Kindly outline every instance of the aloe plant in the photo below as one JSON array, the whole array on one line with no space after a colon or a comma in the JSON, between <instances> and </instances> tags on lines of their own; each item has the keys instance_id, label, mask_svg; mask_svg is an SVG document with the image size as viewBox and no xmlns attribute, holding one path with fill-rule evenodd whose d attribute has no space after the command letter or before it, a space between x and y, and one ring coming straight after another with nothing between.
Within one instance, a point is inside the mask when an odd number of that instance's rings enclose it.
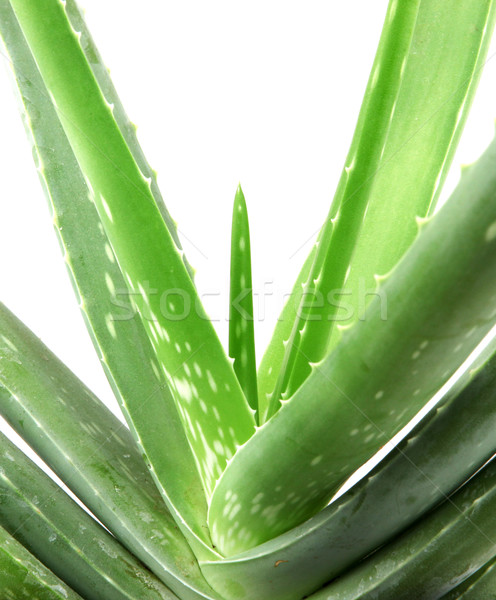
<instances>
[{"instance_id":1,"label":"aloe plant","mask_svg":"<svg viewBox=\"0 0 496 600\"><path fill-rule=\"evenodd\" d=\"M447 203L435 209L480 77L496 17L496 2L468 0L455 6L447 0L391 1L352 141L329 213L302 269L257 372L248 211L241 185L235 193L232 225L229 349L225 351L202 305L175 225L75 0L0 0L0 31L11 67L40 178L49 202L56 233L86 326L128 426L124 425L6 306L0 305L0 414L72 492L86 511L2 435L0 439L0 589L4 598L163 598L237 600L480 598L494 588L496 550L494 434L496 423L496 340L488 337L496 322L496 141L464 173ZM369 472L344 491L341 485L388 443L388 450ZM376 291L362 307L358 292L363 285ZM353 309L343 320L343 303L343 290Z\"/></svg>"}]
</instances>

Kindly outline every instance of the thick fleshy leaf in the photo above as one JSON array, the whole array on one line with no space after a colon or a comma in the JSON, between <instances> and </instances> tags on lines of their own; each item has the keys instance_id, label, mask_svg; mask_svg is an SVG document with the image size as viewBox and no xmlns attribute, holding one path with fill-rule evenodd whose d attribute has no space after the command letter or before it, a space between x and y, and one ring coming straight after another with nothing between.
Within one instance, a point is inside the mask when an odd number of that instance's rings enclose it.
<instances>
[{"instance_id":1,"label":"thick fleshy leaf","mask_svg":"<svg viewBox=\"0 0 496 600\"><path fill-rule=\"evenodd\" d=\"M494 433L496 426L496 338L462 376L435 408L425 416L406 438L367 475L320 513L294 529L239 556L201 564L202 571L213 586L226 596L242 600L255 600L269 597L274 600L299 600L350 567L377 548L392 539L461 485L492 456L496 448Z\"/></svg>"},{"instance_id":2,"label":"thick fleshy leaf","mask_svg":"<svg viewBox=\"0 0 496 600\"><path fill-rule=\"evenodd\" d=\"M277 321L272 337L263 355L257 374L259 413L259 424L263 424L267 419L268 408L279 378L282 363L284 359L287 342L290 338L297 313L306 284L309 280L310 274L316 251L316 246L314 246L307 257L300 271L290 294Z\"/></svg>"},{"instance_id":3,"label":"thick fleshy leaf","mask_svg":"<svg viewBox=\"0 0 496 600\"><path fill-rule=\"evenodd\" d=\"M384 547L351 571L308 598L312 600L370 600L378 598L382 600L411 600L413 596L419 600L440 598L481 567L494 556L496 533L496 461L492 461L455 494L398 539Z\"/></svg>"},{"instance_id":4,"label":"thick fleshy leaf","mask_svg":"<svg viewBox=\"0 0 496 600\"><path fill-rule=\"evenodd\" d=\"M393 436L402 429L423 405L441 388L496 322L496 234L496 141L493 141L481 158L465 173L450 200L423 229L409 252L383 284L381 295L370 305L365 319L345 333L343 341L330 356L314 367L311 375L294 396L238 451L217 485L209 510L209 521L214 541L226 556L242 552L299 524L323 507L347 478Z\"/></svg>"},{"instance_id":5,"label":"thick fleshy leaf","mask_svg":"<svg viewBox=\"0 0 496 600\"><path fill-rule=\"evenodd\" d=\"M352 301L352 317L338 321L342 327L347 327L363 316L366 305L370 302L381 278L390 272L412 243L417 233L417 220L433 213L454 155L486 61L496 19L496 3L492 0L472 0L455 5L447 0L430 0L421 2L410 52L405 62L401 86L378 171L374 176L364 225L358 237L345 286L346 292L345 302ZM328 346L327 352L338 343L340 335L335 329Z\"/></svg>"},{"instance_id":6,"label":"thick fleshy leaf","mask_svg":"<svg viewBox=\"0 0 496 600\"><path fill-rule=\"evenodd\" d=\"M136 318L121 270L101 225L95 206L89 200L89 190L28 47L8 2L1 0L0 29L11 58L25 111L28 131L32 136L35 154L38 158L40 176L45 186L54 215L55 230L59 238L83 315L104 367L128 422L147 460L153 468L152 473L174 517L192 545L205 556L212 555L206 524L206 505L204 489L168 382L142 323ZM184 356L184 370L201 369L195 358L195 352L191 347ZM167 431L168 445L162 442Z\"/></svg>"},{"instance_id":7,"label":"thick fleshy leaf","mask_svg":"<svg viewBox=\"0 0 496 600\"><path fill-rule=\"evenodd\" d=\"M130 320L138 319L147 333L158 358L158 372L165 374L208 497L230 456L254 433L254 419L230 363L204 310L188 273L151 193L149 182L141 172L122 135L81 48L79 37L68 22L64 7L58 0L49 0L41 5L33 0L11 0L13 7L77 160L87 180L91 199L94 203L118 264L125 278L135 311L120 323L123 332ZM119 335L115 329L115 306L108 300L99 309L107 321L111 336L116 340ZM105 270L91 276L107 283L109 293L116 289L116 283ZM165 485L168 476L154 465L155 475ZM70 245L70 239L66 238L65 245Z\"/></svg>"},{"instance_id":8,"label":"thick fleshy leaf","mask_svg":"<svg viewBox=\"0 0 496 600\"><path fill-rule=\"evenodd\" d=\"M69 586L88 600L136 600L177 600L177 596L171 592L109 533L72 500L46 475L0 433L0 524Z\"/></svg>"},{"instance_id":9,"label":"thick fleshy leaf","mask_svg":"<svg viewBox=\"0 0 496 600\"><path fill-rule=\"evenodd\" d=\"M483 566L470 577L445 595L443 595L441 600L491 600L495 597L496 583L496 558L492 558L488 563Z\"/></svg>"},{"instance_id":10,"label":"thick fleshy leaf","mask_svg":"<svg viewBox=\"0 0 496 600\"><path fill-rule=\"evenodd\" d=\"M169 587L181 597L196 600L205 597L216 598L201 574L191 549L166 508L129 431L31 332L4 307L0 304L0 413L21 436L116 537L128 549L144 563Z\"/></svg>"},{"instance_id":11,"label":"thick fleshy leaf","mask_svg":"<svg viewBox=\"0 0 496 600\"><path fill-rule=\"evenodd\" d=\"M309 363L319 361L323 358L330 333L334 325L335 308L328 300L327 293L343 287L357 238L364 220L373 177L378 168L402 81L402 68L410 51L421 0L405 3L390 2L382 34L355 132L340 181L328 216L320 234L311 268L286 347L278 378L269 403L266 418L270 418L279 408L281 399L287 399L308 375L310 370ZM326 298L321 302L322 290Z\"/></svg>"},{"instance_id":12,"label":"thick fleshy leaf","mask_svg":"<svg viewBox=\"0 0 496 600\"><path fill-rule=\"evenodd\" d=\"M36 598L40 600L82 600L80 596L59 579L21 545L4 529L0 526L0 595L5 600L32 600Z\"/></svg>"},{"instance_id":13,"label":"thick fleshy leaf","mask_svg":"<svg viewBox=\"0 0 496 600\"><path fill-rule=\"evenodd\" d=\"M246 397L252 409L258 413L257 383L254 332L250 238L248 216L244 195L240 185L237 190L234 203L232 225L230 280L230 310L229 333L229 355L234 361L234 370Z\"/></svg>"},{"instance_id":14,"label":"thick fleshy leaf","mask_svg":"<svg viewBox=\"0 0 496 600\"><path fill-rule=\"evenodd\" d=\"M167 489L157 480L158 485L172 512L191 543L208 553L209 537L205 535L206 505L203 489L191 451L165 377L161 371L152 346L141 323L136 319L121 321L119 316L133 314L125 282L93 204L88 201L89 191L28 47L8 0L0 0L0 29L6 48L9 53L20 93L28 133L32 138L39 173L53 211L55 228L83 315L105 370L129 424L144 454L157 473L169 473ZM163 433L168 430L168 448L163 443ZM111 319L112 311L116 311L116 320ZM149 428L149 420L156 426Z\"/></svg>"},{"instance_id":15,"label":"thick fleshy leaf","mask_svg":"<svg viewBox=\"0 0 496 600\"><path fill-rule=\"evenodd\" d=\"M66 0L65 5L66 13L74 30L79 32L81 47L103 94L108 103L113 106L113 115L125 141L143 175L150 180L150 189L154 199L178 250L182 251L176 224L167 209L158 186L156 172L151 169L137 139L136 132L136 126L130 122L114 87L106 67L91 36L84 20L83 15L74 0ZM182 253L183 261L191 276L193 276L194 271L187 260L186 255Z\"/></svg>"},{"instance_id":16,"label":"thick fleshy leaf","mask_svg":"<svg viewBox=\"0 0 496 600\"><path fill-rule=\"evenodd\" d=\"M320 234L310 272L300 274L291 299L277 326L259 374L261 398L272 397L266 413L270 416L280 407L279 399L290 397L311 372L311 363L320 361L339 341L343 327L349 327L363 317L364 310L377 291L378 279L388 274L414 240L417 232L416 219L425 217L434 206L453 156L487 53L496 14L496 5L490 0L459 3L455 8L450 0L426 0L403 3L391 0L379 48L372 70L356 130L329 216ZM305 294L301 301L300 285L305 283Z\"/></svg>"}]
</instances>

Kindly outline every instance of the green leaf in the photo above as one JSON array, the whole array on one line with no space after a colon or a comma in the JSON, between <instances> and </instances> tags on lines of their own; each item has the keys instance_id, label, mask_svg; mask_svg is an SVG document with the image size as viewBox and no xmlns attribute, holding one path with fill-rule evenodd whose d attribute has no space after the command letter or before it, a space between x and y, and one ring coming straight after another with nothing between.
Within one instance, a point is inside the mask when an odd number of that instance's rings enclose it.
<instances>
[{"instance_id":1,"label":"green leaf","mask_svg":"<svg viewBox=\"0 0 496 600\"><path fill-rule=\"evenodd\" d=\"M111 535L65 494L58 486L15 447L4 435L0 433L0 455L2 465L0 469L0 524L59 577L87 600L136 600L177 600L177 596L172 593Z\"/></svg>"},{"instance_id":2,"label":"green leaf","mask_svg":"<svg viewBox=\"0 0 496 600\"><path fill-rule=\"evenodd\" d=\"M0 595L5 600L32 600L36 598L40 600L82 600L80 596L58 578L33 556L6 531L0 526Z\"/></svg>"},{"instance_id":3,"label":"green leaf","mask_svg":"<svg viewBox=\"0 0 496 600\"><path fill-rule=\"evenodd\" d=\"M201 598L216 598L199 571L194 555L166 508L129 431L33 334L2 305L0 305L0 412L18 433L117 538L126 547L143 562L169 587L182 597L197 600Z\"/></svg>"},{"instance_id":4,"label":"green leaf","mask_svg":"<svg viewBox=\"0 0 496 600\"><path fill-rule=\"evenodd\" d=\"M344 170L327 220L321 232L309 275L300 277L297 284L305 283L305 296L298 309L281 316L294 324L290 336L287 325L278 325L270 346L271 364L262 362L260 395L271 394L268 416L278 409L280 399L290 397L311 372L311 363L320 361L340 341L342 330L362 319L365 307L376 293L379 279L388 274L411 244L417 233L416 217L423 218L432 210L451 162L487 53L496 15L495 2L472 0L455 6L448 0L426 0L404 3L391 0L381 40ZM266 370L270 368L281 373L276 386ZM283 356L282 342L289 339Z\"/></svg>"},{"instance_id":5,"label":"green leaf","mask_svg":"<svg viewBox=\"0 0 496 600\"><path fill-rule=\"evenodd\" d=\"M494 542L496 535L496 461L492 461L457 492L403 535L377 552L346 574L309 598L313 600L371 600L376 597L385 600L411 600L414 589L415 598L424 599L441 597L478 569L494 556Z\"/></svg>"},{"instance_id":6,"label":"green leaf","mask_svg":"<svg viewBox=\"0 0 496 600\"><path fill-rule=\"evenodd\" d=\"M442 387L495 323L494 297L496 293L496 168L496 140L465 174L449 201L425 227L408 253L383 285L380 295L370 305L365 319L345 333L343 341L329 357L313 367L312 374L291 400L238 451L217 485L209 509L209 523L214 541L226 556L244 551L281 533L302 522L324 506L344 481L394 435L402 429L423 405Z\"/></svg>"},{"instance_id":7,"label":"green leaf","mask_svg":"<svg viewBox=\"0 0 496 600\"><path fill-rule=\"evenodd\" d=\"M384 28L354 135L341 178L329 214L320 234L315 255L286 348L278 379L269 404L266 418L270 418L279 408L281 399L287 399L307 376L310 369L309 362L317 362L323 358L333 324L333 311L327 301L321 302L322 289L327 300L327 291L342 289L347 271L366 211L371 181L378 168L402 80L401 73L405 58L409 53L421 0L406 3L391 2L387 14Z\"/></svg>"},{"instance_id":8,"label":"green leaf","mask_svg":"<svg viewBox=\"0 0 496 600\"><path fill-rule=\"evenodd\" d=\"M496 423L496 338L469 368L465 371L456 384L404 439L367 475L322 511L298 527L247 552L229 559L201 562L201 568L210 583L226 597L247 600L269 597L274 600L299 600L344 571L377 548L392 539L461 485L493 455Z\"/></svg>"},{"instance_id":9,"label":"green leaf","mask_svg":"<svg viewBox=\"0 0 496 600\"><path fill-rule=\"evenodd\" d=\"M99 88L80 46L79 38L66 18L64 7L58 0L50 0L42 5L32 0L12 0L13 7L81 169L88 180L90 191L104 229L126 281L140 320L151 341L159 362L159 371L163 371L170 387L200 474L207 496L238 446L246 441L254 432L254 419L228 359L208 318L204 312L192 282L154 200L148 181L140 171ZM115 310L108 303L100 308L110 323L109 327L114 338L119 334L113 331ZM164 486L168 475L154 465L156 477ZM105 282L105 273L100 271L92 276ZM109 291L116 286L111 277L108 281Z\"/></svg>"},{"instance_id":10,"label":"green leaf","mask_svg":"<svg viewBox=\"0 0 496 600\"><path fill-rule=\"evenodd\" d=\"M134 314L123 277L93 204L88 201L89 191L25 40L7 0L0 0L0 30L11 59L25 112L28 134L32 135L35 156L39 165L38 170L53 212L55 228L83 315L104 368L129 424L144 454L157 473L168 473L167 488L155 480L179 525L191 543L207 553L210 543L206 534L206 505L204 493L195 463L164 373L160 369L154 351L142 324L136 319L121 320L124 316ZM163 431L168 431L168 447L163 444Z\"/></svg>"},{"instance_id":11,"label":"green leaf","mask_svg":"<svg viewBox=\"0 0 496 600\"><path fill-rule=\"evenodd\" d=\"M45 185L54 216L55 227L84 318L117 398L137 441L153 468L152 474L174 517L191 544L205 557L213 554L206 524L207 508L204 491L193 455L165 374L161 368L142 322L136 318L122 273L93 204L88 201L89 191L26 42L8 2L0 0L0 30L12 60L25 111L28 130L32 135L42 181ZM192 349L188 354L194 365L185 364L182 369L200 369ZM163 443L165 431L168 444Z\"/></svg>"},{"instance_id":12,"label":"green leaf","mask_svg":"<svg viewBox=\"0 0 496 600\"><path fill-rule=\"evenodd\" d=\"M183 252L177 231L177 227L166 207L157 184L157 174L150 167L136 137L136 126L130 122L110 78L109 73L99 53L87 27L81 12L74 0L66 0L65 5L66 14L74 30L79 32L81 47L102 92L107 102L113 106L113 115L122 135L138 166L143 175L150 181L150 189L159 210L178 250L182 252L183 261L192 278L194 272Z\"/></svg>"},{"instance_id":13,"label":"green leaf","mask_svg":"<svg viewBox=\"0 0 496 600\"><path fill-rule=\"evenodd\" d=\"M240 186L238 186L234 203L232 225L231 251L230 293L229 350L229 355L234 361L233 366L237 377L249 404L257 416L258 408L256 366L254 332L250 237L248 215L244 195Z\"/></svg>"},{"instance_id":14,"label":"green leaf","mask_svg":"<svg viewBox=\"0 0 496 600\"><path fill-rule=\"evenodd\" d=\"M257 375L259 411L259 423L263 424L267 417L269 404L279 378L282 363L284 359L287 342L290 338L294 323L306 284L309 280L311 269L315 258L316 246L313 246L302 267L291 292L276 323L275 330L262 358Z\"/></svg>"},{"instance_id":15,"label":"green leaf","mask_svg":"<svg viewBox=\"0 0 496 600\"><path fill-rule=\"evenodd\" d=\"M470 577L464 581L450 592L443 596L441 600L493 600L496 587L496 558L493 558Z\"/></svg>"}]
</instances>

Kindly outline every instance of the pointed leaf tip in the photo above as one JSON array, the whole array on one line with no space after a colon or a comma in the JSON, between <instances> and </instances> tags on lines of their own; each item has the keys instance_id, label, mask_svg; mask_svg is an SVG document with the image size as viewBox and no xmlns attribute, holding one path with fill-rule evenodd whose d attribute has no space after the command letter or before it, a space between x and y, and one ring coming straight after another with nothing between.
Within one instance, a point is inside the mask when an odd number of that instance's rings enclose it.
<instances>
[{"instance_id":1,"label":"pointed leaf tip","mask_svg":"<svg viewBox=\"0 0 496 600\"><path fill-rule=\"evenodd\" d=\"M233 367L241 387L250 406L256 415L258 407L254 334L252 284L249 223L244 195L239 183L234 200L232 222L230 284L229 354L233 361Z\"/></svg>"},{"instance_id":2,"label":"pointed leaf tip","mask_svg":"<svg viewBox=\"0 0 496 600\"><path fill-rule=\"evenodd\" d=\"M242 212L246 212L246 203L243 191L240 183L239 182L235 194L233 212L235 213L236 211L240 213Z\"/></svg>"}]
</instances>

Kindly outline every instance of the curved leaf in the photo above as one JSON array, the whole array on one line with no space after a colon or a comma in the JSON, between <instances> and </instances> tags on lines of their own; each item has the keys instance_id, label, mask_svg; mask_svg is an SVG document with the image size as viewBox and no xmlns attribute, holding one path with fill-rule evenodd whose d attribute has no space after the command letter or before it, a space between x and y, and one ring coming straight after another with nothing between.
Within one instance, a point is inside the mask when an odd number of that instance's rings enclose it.
<instances>
[{"instance_id":1,"label":"curved leaf","mask_svg":"<svg viewBox=\"0 0 496 600\"><path fill-rule=\"evenodd\" d=\"M58 118L23 35L8 2L1 0L0 30L11 57L25 112L28 132L32 134L35 153L38 157L40 177L45 186L54 215L54 222L83 315L113 389L137 441L153 468L152 474L178 524L196 550L204 557L213 555L206 525L207 508L203 486L166 375L162 370L142 322L136 318L125 280L93 204L88 201L90 192ZM190 349L184 357L183 370L199 367L194 350ZM167 431L168 445L162 442Z\"/></svg>"},{"instance_id":2,"label":"curved leaf","mask_svg":"<svg viewBox=\"0 0 496 600\"><path fill-rule=\"evenodd\" d=\"M299 600L348 568L399 533L461 485L492 456L496 449L494 434L496 427L496 338L428 415L367 475L322 511L298 527L243 554L228 559L200 563L202 570L212 585L227 597L246 600L269 597L275 600Z\"/></svg>"},{"instance_id":3,"label":"curved leaf","mask_svg":"<svg viewBox=\"0 0 496 600\"><path fill-rule=\"evenodd\" d=\"M493 558L471 576L447 594L442 596L442 600L493 600L496 588L496 558Z\"/></svg>"},{"instance_id":4,"label":"curved leaf","mask_svg":"<svg viewBox=\"0 0 496 600\"><path fill-rule=\"evenodd\" d=\"M51 572L0 526L0 595L5 600L31 600L35 597L39 600L82 600L80 596L72 590Z\"/></svg>"},{"instance_id":5,"label":"curved leaf","mask_svg":"<svg viewBox=\"0 0 496 600\"><path fill-rule=\"evenodd\" d=\"M0 413L20 435L115 536L125 546L182 598L216 598L199 571L195 556L167 510L129 431L33 334L2 305L0 305Z\"/></svg>"},{"instance_id":6,"label":"curved leaf","mask_svg":"<svg viewBox=\"0 0 496 600\"><path fill-rule=\"evenodd\" d=\"M416 217L423 218L432 211L454 154L485 60L496 16L494 2L473 0L455 5L447 0L423 0L418 3L403 3L393 0L390 4L378 52L373 67L353 141L330 213L317 242L293 289L293 294L282 314L259 370L259 394L263 402L271 396L269 415L279 408L280 397L288 398L311 372L311 363L320 361L340 340L343 327L348 327L362 318L365 307L377 293L379 277L388 274L414 240L417 232ZM403 26L410 41L394 53L389 46L400 41ZM301 304L301 284L307 291Z\"/></svg>"},{"instance_id":7,"label":"curved leaf","mask_svg":"<svg viewBox=\"0 0 496 600\"><path fill-rule=\"evenodd\" d=\"M330 356L313 368L312 374L291 400L238 451L217 485L209 509L209 521L214 541L227 556L242 552L279 534L302 522L327 504L342 483L396 433L401 430L426 402L442 387L495 323L496 311L493 304L496 293L496 238L493 225L496 220L496 141L493 141L481 158L467 171L447 204L425 227L410 250L383 285L382 296L387 299L387 314L384 320L382 298L375 298L364 320L346 332L342 342Z\"/></svg>"},{"instance_id":8,"label":"curved leaf","mask_svg":"<svg viewBox=\"0 0 496 600\"><path fill-rule=\"evenodd\" d=\"M254 419L228 359L204 310L179 253L151 194L149 182L143 175L125 141L80 46L79 36L71 27L62 4L57 0L49 0L42 5L32 0L10 0L77 160L88 181L90 195L123 275L137 311L120 324L122 331L131 320L138 319L147 333L157 356L159 373L165 374L207 495L235 450L251 436L254 430ZM117 339L114 322L115 310L108 301L100 309L107 321L111 336ZM100 279L112 291L117 283L101 269L91 280ZM168 476L154 464L155 475L164 487ZM104 347L104 359L109 360Z\"/></svg>"},{"instance_id":9,"label":"curved leaf","mask_svg":"<svg viewBox=\"0 0 496 600\"><path fill-rule=\"evenodd\" d=\"M59 577L87 600L136 600L177 600L177 596L173 594L110 534L79 507L46 475L16 448L4 435L0 434L0 455L1 459L0 476L0 524Z\"/></svg>"},{"instance_id":10,"label":"curved leaf","mask_svg":"<svg viewBox=\"0 0 496 600\"><path fill-rule=\"evenodd\" d=\"M417 600L440 598L473 573L493 557L496 537L496 462L492 461L455 494L398 539L383 548L345 575L308 598L312 600L370 600L378 598L382 600L412 600L412 591Z\"/></svg>"},{"instance_id":11,"label":"curved leaf","mask_svg":"<svg viewBox=\"0 0 496 600\"><path fill-rule=\"evenodd\" d=\"M83 15L74 0L66 0L65 5L66 14L74 30L79 32L81 47L103 94L108 103L113 106L113 115L120 130L141 172L150 182L150 189L159 210L178 250L182 253L183 261L192 278L194 273L182 249L177 230L177 226L166 207L158 187L156 172L151 169L137 139L136 132L136 126L130 122L110 78L109 73L98 51L84 20Z\"/></svg>"}]
</instances>

